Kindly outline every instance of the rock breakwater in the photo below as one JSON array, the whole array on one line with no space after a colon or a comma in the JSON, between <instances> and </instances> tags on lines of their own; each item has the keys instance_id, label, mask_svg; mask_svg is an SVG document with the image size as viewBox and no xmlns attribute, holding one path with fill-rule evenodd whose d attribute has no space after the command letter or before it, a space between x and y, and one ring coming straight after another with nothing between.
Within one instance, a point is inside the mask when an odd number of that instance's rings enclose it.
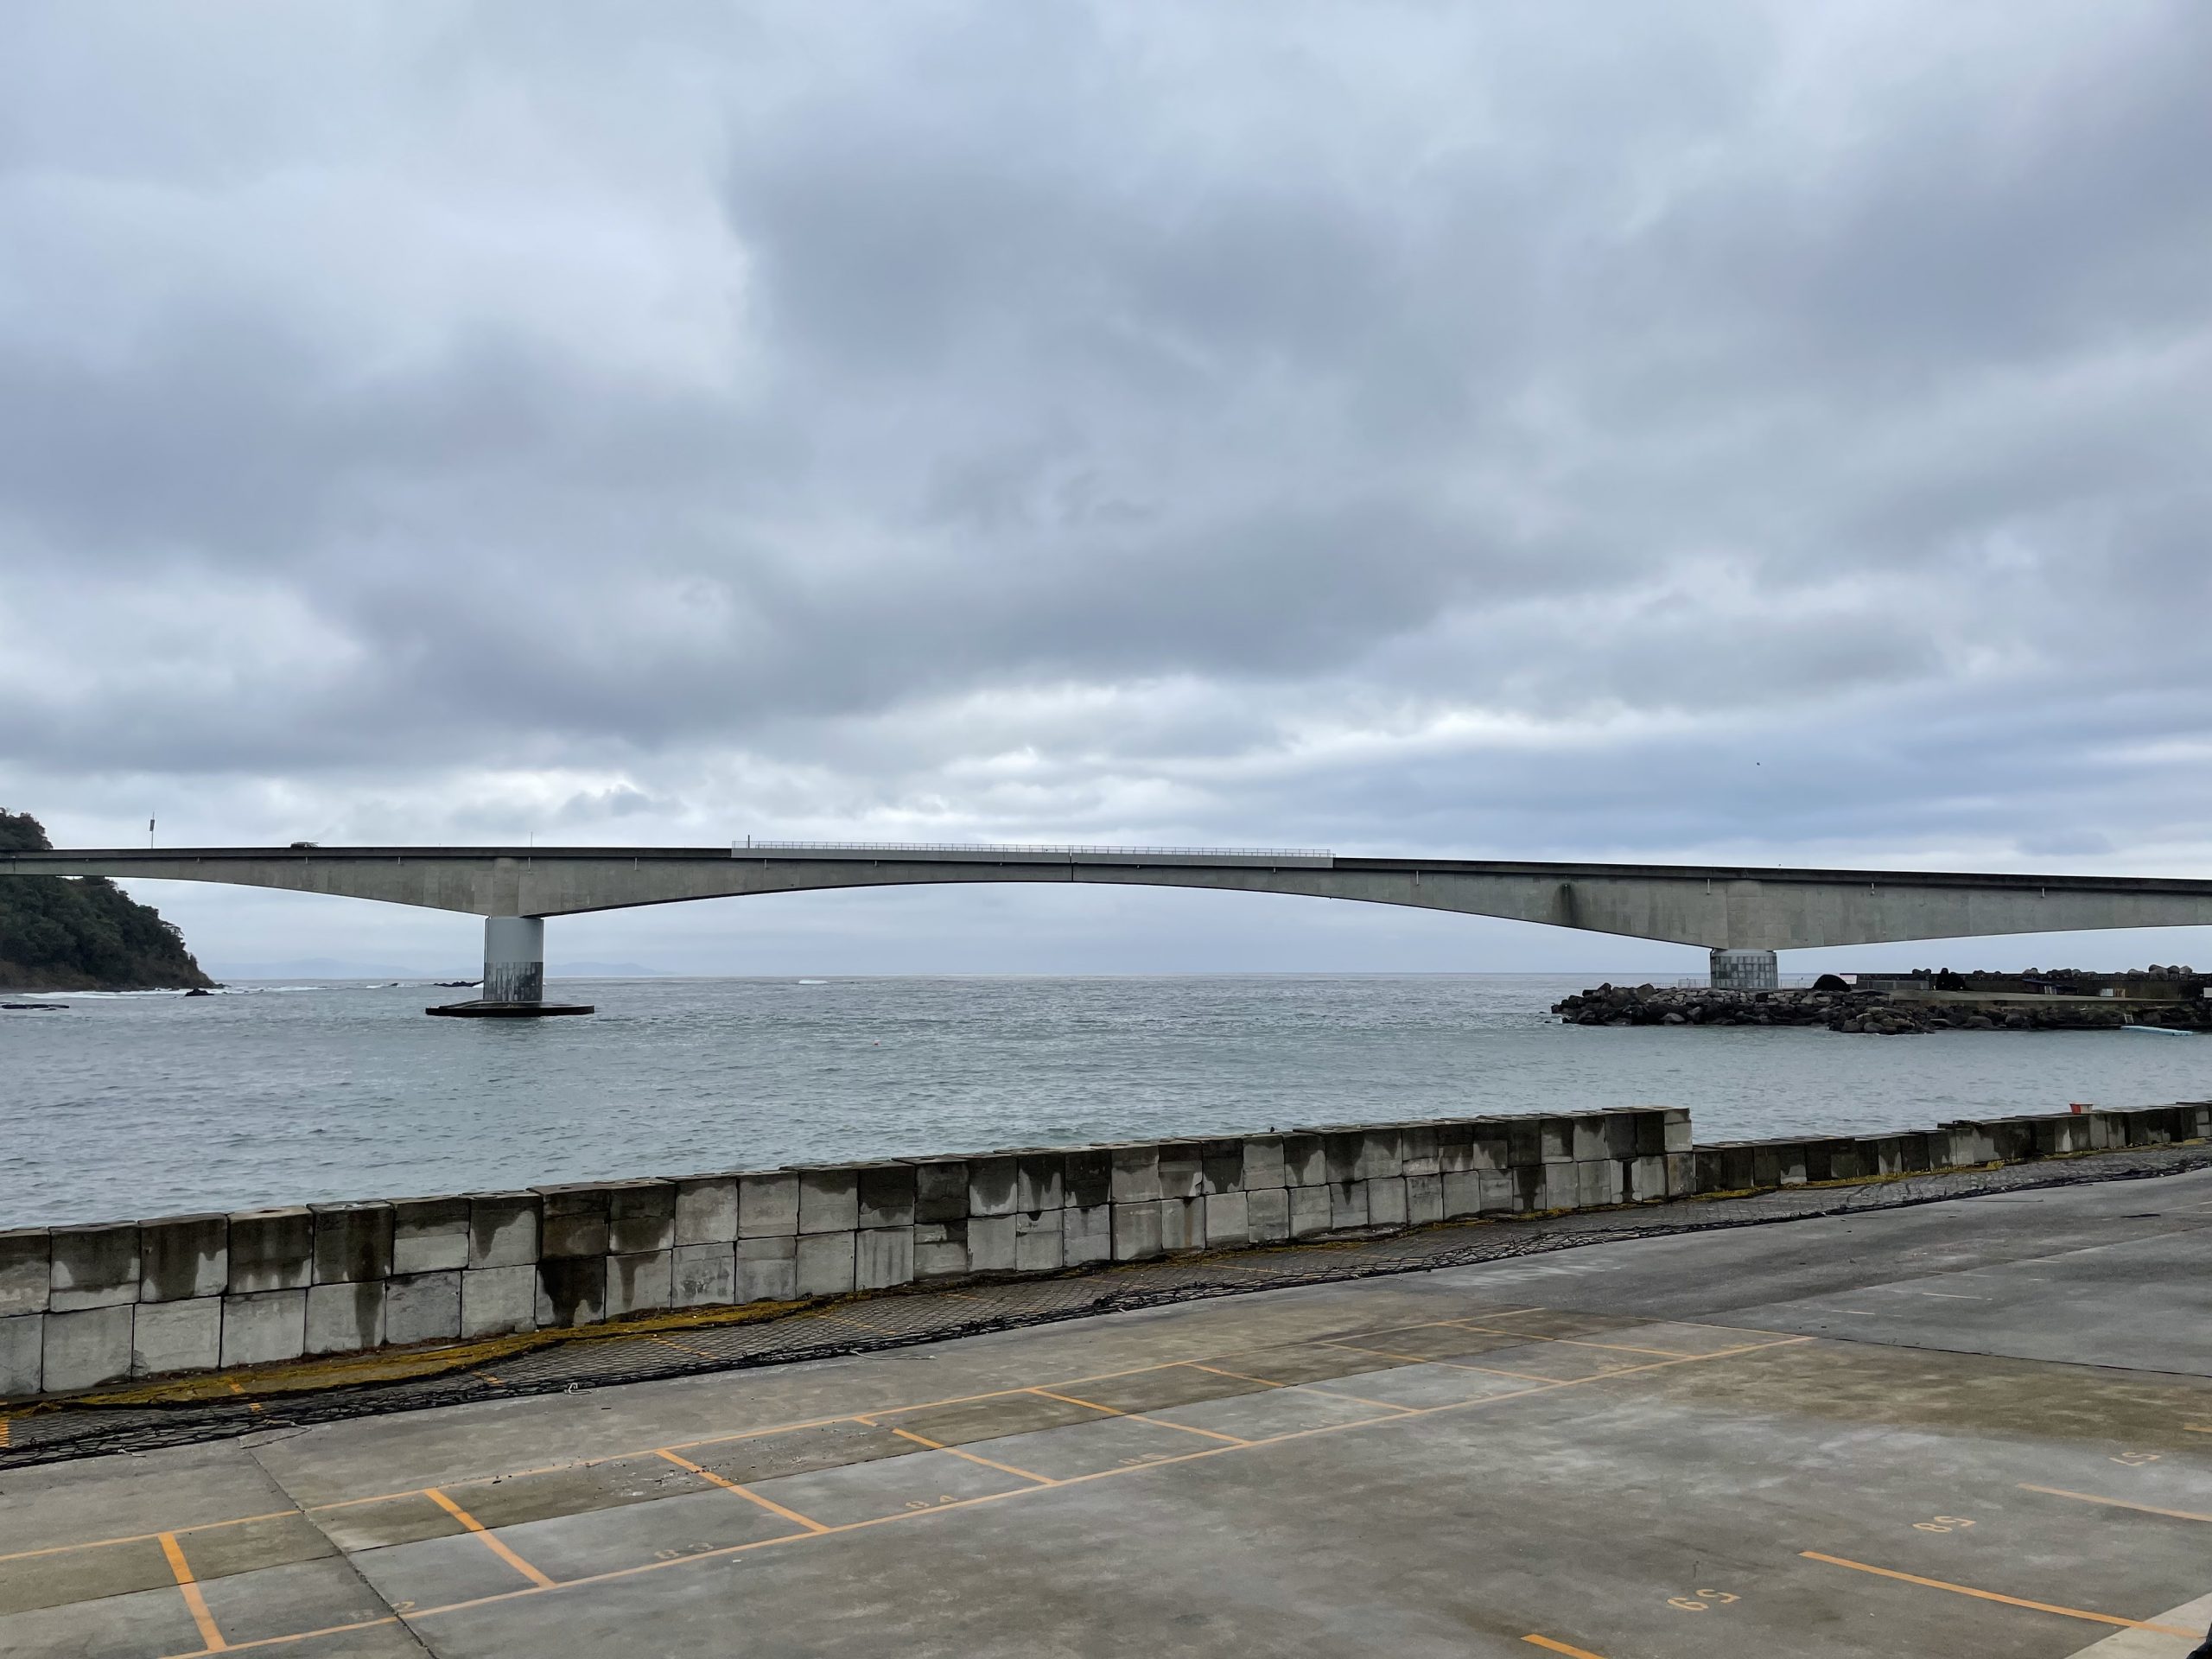
<instances>
[{"instance_id":1,"label":"rock breakwater","mask_svg":"<svg viewBox=\"0 0 2212 1659\"><path fill-rule=\"evenodd\" d=\"M2109 1030L2132 1024L2186 1031L2212 1030L2211 1009L2178 1001L2142 1004L2023 997L2010 1000L1926 1001L1897 998L1885 991L1844 987L1748 992L1691 987L1662 988L1648 983L1632 987L1605 984L1567 997L1552 1008L1567 1024L1604 1027L1815 1027L1850 1034L1919 1034L1950 1030Z\"/></svg>"}]
</instances>

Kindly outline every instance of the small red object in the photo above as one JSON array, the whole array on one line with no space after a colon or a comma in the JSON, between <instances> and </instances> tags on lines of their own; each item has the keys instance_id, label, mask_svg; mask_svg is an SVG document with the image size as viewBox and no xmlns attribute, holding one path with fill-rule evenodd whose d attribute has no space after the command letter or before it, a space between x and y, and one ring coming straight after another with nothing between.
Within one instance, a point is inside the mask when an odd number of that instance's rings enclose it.
<instances>
[{"instance_id":1,"label":"small red object","mask_svg":"<svg viewBox=\"0 0 2212 1659\"><path fill-rule=\"evenodd\" d=\"M2069 1103L2069 1109L2072 1114L2078 1115L2092 1109L2091 1104L2087 1103Z\"/></svg>"}]
</instances>

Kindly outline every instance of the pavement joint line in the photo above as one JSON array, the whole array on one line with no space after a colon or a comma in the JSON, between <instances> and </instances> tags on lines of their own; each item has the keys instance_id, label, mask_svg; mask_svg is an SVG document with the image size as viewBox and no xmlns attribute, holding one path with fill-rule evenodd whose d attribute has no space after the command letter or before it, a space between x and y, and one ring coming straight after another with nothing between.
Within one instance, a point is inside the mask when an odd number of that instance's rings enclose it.
<instances>
[{"instance_id":1,"label":"pavement joint line","mask_svg":"<svg viewBox=\"0 0 2212 1659\"><path fill-rule=\"evenodd\" d=\"M1129 1465L1121 1465L1064 1479L1054 1487L1028 1486L824 1528L821 1534L790 1535L689 1554L671 1560L645 1562L564 1580L410 1611L408 1622L509 1601L561 1589L579 1587L728 1557L794 1541L804 1541L919 1519L1016 1497L1230 1454L1241 1450L1273 1446L1357 1429L1493 1406L1510 1401L1611 1380L1631 1372L1616 1370L1573 1381L1541 1380L1540 1386L1431 1407L1402 1409L1398 1415L1321 1426L1253 1440L1213 1435L1230 1443ZM1810 1336L1799 1336L1631 1368L1642 1371L1713 1361L1816 1340ZM1056 1395L1114 1416L1128 1417L1173 1427L1188 1427Z\"/></svg>"},{"instance_id":2,"label":"pavement joint line","mask_svg":"<svg viewBox=\"0 0 2212 1659\"><path fill-rule=\"evenodd\" d=\"M1279 1389L1292 1385L1282 1382L1197 1362L1184 1362L1185 1367L1225 1377L1254 1382L1272 1389Z\"/></svg>"},{"instance_id":3,"label":"pavement joint line","mask_svg":"<svg viewBox=\"0 0 2212 1659\"><path fill-rule=\"evenodd\" d=\"M1683 1351L1665 1350L1631 1344L1603 1343L1584 1338L1548 1336L1534 1333L1503 1331L1464 1319L1446 1322L1473 1332L1516 1337L1524 1341L1536 1341L1665 1357L1683 1357Z\"/></svg>"},{"instance_id":4,"label":"pavement joint line","mask_svg":"<svg viewBox=\"0 0 2212 1659\"><path fill-rule=\"evenodd\" d=\"M1503 1368L1477 1365L1466 1361L1417 1356L1344 1341L1331 1341L1326 1344L1418 1364L1438 1364L1534 1382L1554 1382L1561 1380L1544 1377L1538 1374L1513 1370Z\"/></svg>"},{"instance_id":5,"label":"pavement joint line","mask_svg":"<svg viewBox=\"0 0 2212 1659\"><path fill-rule=\"evenodd\" d=\"M228 1646L210 1610L174 1532L162 1532L158 1536L164 1557L197 1628L206 1651L224 1651Z\"/></svg>"},{"instance_id":6,"label":"pavement joint line","mask_svg":"<svg viewBox=\"0 0 2212 1659\"><path fill-rule=\"evenodd\" d=\"M829 1529L826 1524L793 1510L752 1490L748 1487L684 1459L673 1451L663 1448L657 1455L794 1523L809 1532L822 1532Z\"/></svg>"},{"instance_id":7,"label":"pavement joint line","mask_svg":"<svg viewBox=\"0 0 2212 1659\"><path fill-rule=\"evenodd\" d=\"M556 1581L524 1560L503 1540L439 1489L433 1486L423 1489L424 1493L462 1524L466 1529L478 1535L493 1553L540 1588L552 1588Z\"/></svg>"},{"instance_id":8,"label":"pavement joint line","mask_svg":"<svg viewBox=\"0 0 2212 1659\"><path fill-rule=\"evenodd\" d=\"M1353 1402L1381 1409L1402 1412L1411 1408L1401 1405L1373 1400L1326 1386L1327 1380L1292 1383L1277 1382L1193 1363L1186 1363L1186 1368L1209 1372L1215 1375L1258 1383L1269 1389L1297 1389L1300 1391Z\"/></svg>"},{"instance_id":9,"label":"pavement joint line","mask_svg":"<svg viewBox=\"0 0 2212 1659\"><path fill-rule=\"evenodd\" d=\"M986 1467L1031 1481L1040 1486L1057 1486L1062 1482L944 1443L906 1429L893 1427L891 1431L893 1434L918 1444L929 1449L946 1453Z\"/></svg>"},{"instance_id":10,"label":"pavement joint line","mask_svg":"<svg viewBox=\"0 0 2212 1659\"><path fill-rule=\"evenodd\" d=\"M1574 1659L1601 1659L1599 1656L1585 1649L1542 1635L1531 1633L1523 1637L1522 1641Z\"/></svg>"},{"instance_id":11,"label":"pavement joint line","mask_svg":"<svg viewBox=\"0 0 2212 1659\"><path fill-rule=\"evenodd\" d=\"M1803 1558L1976 1599L2120 1628L2142 1630L2164 1634L2194 1637L2200 1634L2196 1630L2024 1599L1861 1562L1815 1551L1800 1551Z\"/></svg>"},{"instance_id":12,"label":"pavement joint line","mask_svg":"<svg viewBox=\"0 0 2212 1659\"><path fill-rule=\"evenodd\" d=\"M2179 1520L2212 1523L2212 1515L2155 1506L2125 1499L2023 1483L2019 1490L2060 1497Z\"/></svg>"},{"instance_id":13,"label":"pavement joint line","mask_svg":"<svg viewBox=\"0 0 2212 1659\"><path fill-rule=\"evenodd\" d=\"M1238 1446L1250 1446L1258 1442L1218 1431L1174 1422L1142 1413L1124 1411L1073 1395L1039 1387L1027 1391L1103 1413L1109 1416L1156 1424Z\"/></svg>"}]
</instances>

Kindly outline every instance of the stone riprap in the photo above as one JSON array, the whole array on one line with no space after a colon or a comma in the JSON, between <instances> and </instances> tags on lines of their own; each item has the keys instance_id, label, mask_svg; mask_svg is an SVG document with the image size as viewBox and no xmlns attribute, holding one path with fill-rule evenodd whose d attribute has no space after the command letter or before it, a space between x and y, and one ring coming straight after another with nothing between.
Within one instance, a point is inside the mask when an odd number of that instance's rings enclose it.
<instances>
[{"instance_id":1,"label":"stone riprap","mask_svg":"<svg viewBox=\"0 0 2212 1659\"><path fill-rule=\"evenodd\" d=\"M1820 1027L1847 1034L1915 1034L1948 1030L2107 1030L2134 1023L2189 1031L2212 1029L2212 1001L2069 999L2059 996L1999 995L1975 998L1971 991L1951 994L1953 1000L1921 1000L1871 988L1799 988L1751 992L1699 987L1660 988L1648 983L1631 987L1606 984L1570 995L1551 1007L1566 1023L1586 1026L1742 1027Z\"/></svg>"},{"instance_id":2,"label":"stone riprap","mask_svg":"<svg viewBox=\"0 0 2212 1659\"><path fill-rule=\"evenodd\" d=\"M1959 1167L2212 1137L2212 1102L1961 1122L1921 1133L1693 1146L1690 1114L1673 1108L1343 1126L1257 1135L1114 1144L575 1184L456 1196L321 1205L0 1232L0 1398L72 1393L136 1378L599 1324L670 1311L828 1298L965 1278L1052 1274L1096 1264L1501 1217Z\"/></svg>"}]
</instances>

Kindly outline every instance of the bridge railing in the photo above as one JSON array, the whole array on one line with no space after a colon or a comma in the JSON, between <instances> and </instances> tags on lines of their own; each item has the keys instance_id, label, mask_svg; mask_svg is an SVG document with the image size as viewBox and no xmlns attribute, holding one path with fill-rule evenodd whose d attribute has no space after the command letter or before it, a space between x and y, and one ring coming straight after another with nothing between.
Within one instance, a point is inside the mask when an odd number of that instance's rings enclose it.
<instances>
[{"instance_id":1,"label":"bridge railing","mask_svg":"<svg viewBox=\"0 0 2212 1659\"><path fill-rule=\"evenodd\" d=\"M856 842L759 840L749 838L732 844L732 857L779 857L999 862L1092 862L1194 861L1328 867L1334 857L1328 849L1215 847L1147 847L1109 845Z\"/></svg>"}]
</instances>

